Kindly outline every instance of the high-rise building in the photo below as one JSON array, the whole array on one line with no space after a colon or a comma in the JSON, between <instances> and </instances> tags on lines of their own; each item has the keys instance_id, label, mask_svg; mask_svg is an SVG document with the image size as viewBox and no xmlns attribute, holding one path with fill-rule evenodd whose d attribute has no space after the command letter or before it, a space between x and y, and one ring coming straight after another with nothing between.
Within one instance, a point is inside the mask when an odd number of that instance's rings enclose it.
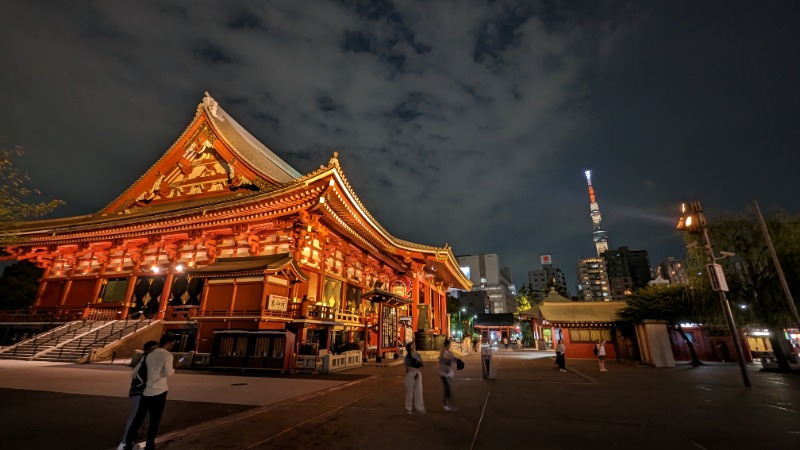
<instances>
[{"instance_id":1,"label":"high-rise building","mask_svg":"<svg viewBox=\"0 0 800 450\"><path fill-rule=\"evenodd\" d=\"M516 313L516 289L512 281L510 268L500 267L498 254L480 254L478 255L467 255L456 257L463 274L473 282L472 290L482 290L488 292L490 303L491 313Z\"/></svg>"},{"instance_id":2,"label":"high-rise building","mask_svg":"<svg viewBox=\"0 0 800 450\"><path fill-rule=\"evenodd\" d=\"M688 278L684 261L674 259L673 257L669 257L661 262L656 269L657 275L669 281L671 285L675 285L688 284Z\"/></svg>"},{"instance_id":3,"label":"high-rise building","mask_svg":"<svg viewBox=\"0 0 800 450\"><path fill-rule=\"evenodd\" d=\"M606 270L605 259L598 257L596 258L586 258L579 260L577 267L577 279L578 299L584 301L610 301L612 298L610 293L609 282Z\"/></svg>"},{"instance_id":4,"label":"high-rise building","mask_svg":"<svg viewBox=\"0 0 800 450\"><path fill-rule=\"evenodd\" d=\"M590 215L593 227L593 231L592 235L598 257L608 250L608 239L606 231L602 229L602 220L594 189L591 180L591 170L586 170L585 174L587 182L590 201Z\"/></svg>"},{"instance_id":5,"label":"high-rise building","mask_svg":"<svg viewBox=\"0 0 800 450\"><path fill-rule=\"evenodd\" d=\"M623 300L635 290L645 287L652 278L652 274L650 265L648 255L646 250L631 250L627 247L619 247L621 248L606 251L602 255L606 262L606 269L613 300Z\"/></svg>"},{"instance_id":6,"label":"high-rise building","mask_svg":"<svg viewBox=\"0 0 800 450\"><path fill-rule=\"evenodd\" d=\"M561 289L569 297L565 276L562 270L553 266L551 255L540 255L542 269L534 269L528 272L529 283L533 292L531 301L535 303L542 300L547 294L549 283Z\"/></svg>"}]
</instances>

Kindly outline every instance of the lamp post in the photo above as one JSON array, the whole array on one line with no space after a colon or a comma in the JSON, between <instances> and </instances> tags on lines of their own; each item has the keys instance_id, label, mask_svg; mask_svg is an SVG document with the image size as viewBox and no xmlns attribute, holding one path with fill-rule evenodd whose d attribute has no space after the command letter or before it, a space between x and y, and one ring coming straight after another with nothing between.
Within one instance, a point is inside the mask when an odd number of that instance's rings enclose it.
<instances>
[{"instance_id":1,"label":"lamp post","mask_svg":"<svg viewBox=\"0 0 800 450\"><path fill-rule=\"evenodd\" d=\"M459 327L463 335L463 328L464 330L463 324L461 312L466 312L466 309L464 308L460 308L459 311Z\"/></svg>"},{"instance_id":2,"label":"lamp post","mask_svg":"<svg viewBox=\"0 0 800 450\"><path fill-rule=\"evenodd\" d=\"M720 301L733 342L736 352L743 382L745 387L752 387L746 368L740 339L726 293L728 289L722 267L715 262L731 255L725 254L719 257L715 256L708 234L707 224L699 201L682 204L682 212L677 229L692 234L701 234L708 259L707 270L709 274L712 289L719 293Z\"/></svg>"}]
</instances>

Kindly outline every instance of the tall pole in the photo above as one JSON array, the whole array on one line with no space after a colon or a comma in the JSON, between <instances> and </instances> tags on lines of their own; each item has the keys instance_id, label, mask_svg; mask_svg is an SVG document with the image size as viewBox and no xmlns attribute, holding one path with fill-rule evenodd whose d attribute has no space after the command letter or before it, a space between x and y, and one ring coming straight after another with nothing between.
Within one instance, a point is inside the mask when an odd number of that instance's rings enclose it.
<instances>
[{"instance_id":1,"label":"tall pole","mask_svg":"<svg viewBox=\"0 0 800 450\"><path fill-rule=\"evenodd\" d=\"M732 337L737 356L743 382L745 387L752 387L751 382L745 365L743 352L739 335L725 291L720 289L719 292L721 306L726 318L727 324ZM708 234L707 228L704 224L701 228L707 251L712 263L716 264L716 259L714 255L712 246Z\"/></svg>"},{"instance_id":2,"label":"tall pole","mask_svg":"<svg viewBox=\"0 0 800 450\"><path fill-rule=\"evenodd\" d=\"M790 290L788 285L779 260L766 224L756 200L753 200L752 204L758 219L774 265L779 278L787 301L795 323L800 328L800 318Z\"/></svg>"}]
</instances>

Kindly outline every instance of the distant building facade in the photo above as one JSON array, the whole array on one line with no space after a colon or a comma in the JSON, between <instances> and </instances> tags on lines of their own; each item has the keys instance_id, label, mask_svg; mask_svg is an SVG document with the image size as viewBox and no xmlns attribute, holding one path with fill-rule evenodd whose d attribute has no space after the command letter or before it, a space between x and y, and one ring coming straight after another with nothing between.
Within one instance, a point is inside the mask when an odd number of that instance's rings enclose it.
<instances>
[{"instance_id":1,"label":"distant building facade","mask_svg":"<svg viewBox=\"0 0 800 450\"><path fill-rule=\"evenodd\" d=\"M650 265L648 255L646 250L631 250L627 247L621 247L618 249L614 249L606 251L602 255L606 263L606 269L613 300L623 300L632 294L633 291L645 287L652 278L652 274Z\"/></svg>"},{"instance_id":2,"label":"distant building facade","mask_svg":"<svg viewBox=\"0 0 800 450\"><path fill-rule=\"evenodd\" d=\"M552 282L555 286L560 287L568 294L566 280L563 270L553 266L551 255L541 255L540 258L542 269L534 269L528 272L528 277L532 292L532 302L537 303L545 297L548 291L548 284Z\"/></svg>"},{"instance_id":3,"label":"distant building facade","mask_svg":"<svg viewBox=\"0 0 800 450\"><path fill-rule=\"evenodd\" d=\"M457 260L463 274L468 278L473 281L472 290L486 291L489 297L491 313L495 314L516 312L516 289L512 281L512 276L509 268L500 266L498 254L458 255Z\"/></svg>"},{"instance_id":4,"label":"distant building facade","mask_svg":"<svg viewBox=\"0 0 800 450\"><path fill-rule=\"evenodd\" d=\"M604 258L597 257L580 259L577 266L577 298L581 301L609 301L612 299L610 291L609 279L606 270L606 263Z\"/></svg>"},{"instance_id":5,"label":"distant building facade","mask_svg":"<svg viewBox=\"0 0 800 450\"><path fill-rule=\"evenodd\" d=\"M688 277L686 273L686 269L685 262L681 260L678 260L672 257L668 257L657 266L656 271L657 276L659 276L669 281L670 285L681 285L688 284Z\"/></svg>"}]
</instances>

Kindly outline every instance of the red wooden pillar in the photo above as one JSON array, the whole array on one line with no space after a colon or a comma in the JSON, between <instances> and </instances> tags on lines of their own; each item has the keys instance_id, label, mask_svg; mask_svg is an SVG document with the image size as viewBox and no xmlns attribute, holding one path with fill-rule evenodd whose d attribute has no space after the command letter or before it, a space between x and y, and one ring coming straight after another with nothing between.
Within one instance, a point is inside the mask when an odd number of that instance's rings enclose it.
<instances>
[{"instance_id":1,"label":"red wooden pillar","mask_svg":"<svg viewBox=\"0 0 800 450\"><path fill-rule=\"evenodd\" d=\"M412 278L412 302L410 306L412 319L412 333L419 329L418 324L419 314L418 310L418 306L421 302L422 299L419 298L419 284L418 275L415 273Z\"/></svg>"},{"instance_id":2,"label":"red wooden pillar","mask_svg":"<svg viewBox=\"0 0 800 450\"><path fill-rule=\"evenodd\" d=\"M162 320L164 319L170 293L174 277L174 268L171 264L169 270L165 278L165 281L159 303L159 307L156 318L158 320Z\"/></svg>"},{"instance_id":3,"label":"red wooden pillar","mask_svg":"<svg viewBox=\"0 0 800 450\"><path fill-rule=\"evenodd\" d=\"M42 296L45 290L48 283L48 281L44 280L40 280L39 286L38 286L36 299L33 305L33 307L38 307L41 301Z\"/></svg>"},{"instance_id":4,"label":"red wooden pillar","mask_svg":"<svg viewBox=\"0 0 800 450\"><path fill-rule=\"evenodd\" d=\"M129 311L132 304L132 299L133 293L138 277L135 273L138 266L131 272L131 276L129 278L125 296L124 298L122 314L121 315L121 319L127 319L129 315Z\"/></svg>"}]
</instances>

